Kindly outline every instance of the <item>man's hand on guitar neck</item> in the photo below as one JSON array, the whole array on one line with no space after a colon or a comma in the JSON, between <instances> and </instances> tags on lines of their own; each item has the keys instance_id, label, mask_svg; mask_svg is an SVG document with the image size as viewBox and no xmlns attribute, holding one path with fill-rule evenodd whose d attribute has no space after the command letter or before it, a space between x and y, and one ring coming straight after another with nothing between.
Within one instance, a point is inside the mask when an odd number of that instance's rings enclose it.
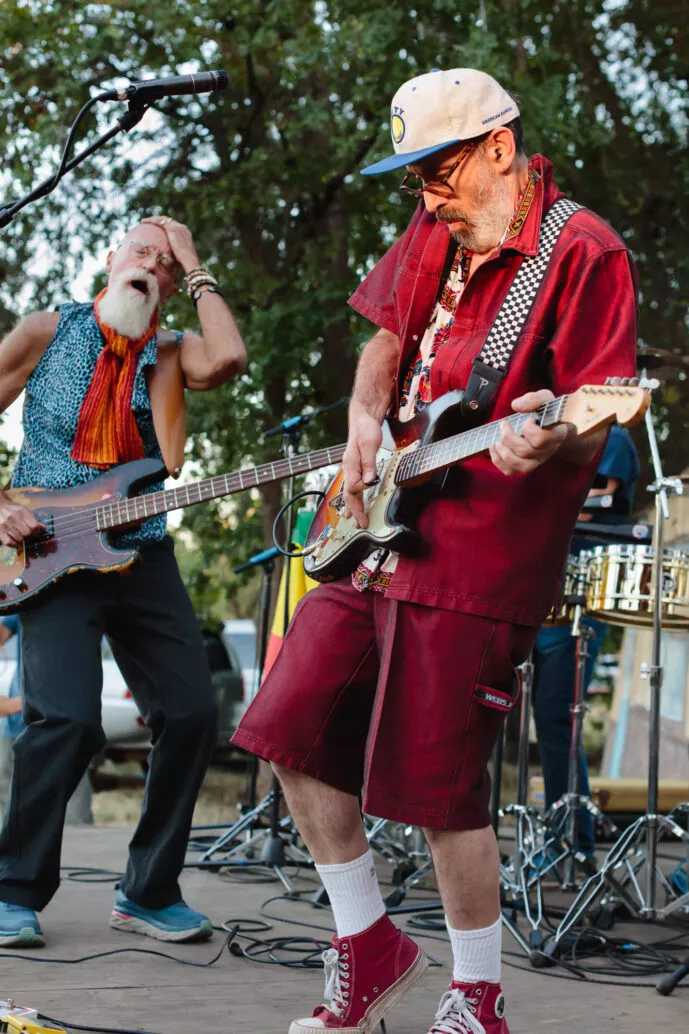
<instances>
[{"instance_id":1,"label":"man's hand on guitar neck","mask_svg":"<svg viewBox=\"0 0 689 1034\"><path fill-rule=\"evenodd\" d=\"M25 538L35 535L44 530L44 526L38 521L32 511L26 507L12 501L5 493L0 491L0 544L17 548L21 546Z\"/></svg>"},{"instance_id":2,"label":"man's hand on guitar neck","mask_svg":"<svg viewBox=\"0 0 689 1034\"><path fill-rule=\"evenodd\" d=\"M490 446L490 455L494 464L503 474L512 475L527 473L537 468L557 452L561 453L562 458L576 465L584 466L592 459L603 444L607 436L607 429L590 435L585 439L578 436L572 425L558 424L547 430L540 427L533 418L524 425L521 435L516 434L505 420L501 426L501 441ZM512 408L517 412L527 413L535 411L555 397L551 391L544 389L528 393L512 401Z\"/></svg>"}]
</instances>

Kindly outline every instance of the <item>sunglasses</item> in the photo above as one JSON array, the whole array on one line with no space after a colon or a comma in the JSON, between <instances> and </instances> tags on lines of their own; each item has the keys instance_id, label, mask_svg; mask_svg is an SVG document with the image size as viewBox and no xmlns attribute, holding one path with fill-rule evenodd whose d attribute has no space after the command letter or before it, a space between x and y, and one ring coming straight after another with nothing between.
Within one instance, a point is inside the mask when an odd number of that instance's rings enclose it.
<instances>
[{"instance_id":1,"label":"sunglasses","mask_svg":"<svg viewBox=\"0 0 689 1034\"><path fill-rule=\"evenodd\" d=\"M449 184L449 180L473 150L476 142L472 141L464 145L457 158L446 174L440 179L431 179L427 181L417 174L406 173L399 187L399 190L417 198L422 198L425 192L450 199L454 197L454 190ZM419 181L420 186L411 185L410 181Z\"/></svg>"}]
</instances>

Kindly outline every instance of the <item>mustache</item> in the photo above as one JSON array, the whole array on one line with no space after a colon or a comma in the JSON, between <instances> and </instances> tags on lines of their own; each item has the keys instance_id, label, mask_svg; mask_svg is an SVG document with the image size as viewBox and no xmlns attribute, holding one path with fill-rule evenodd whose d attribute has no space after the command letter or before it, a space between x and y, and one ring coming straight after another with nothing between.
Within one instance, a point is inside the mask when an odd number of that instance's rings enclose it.
<instances>
[{"instance_id":1,"label":"mustache","mask_svg":"<svg viewBox=\"0 0 689 1034\"><path fill-rule=\"evenodd\" d=\"M458 221L462 221L471 226L471 221L465 212L456 210L443 215L443 210L439 210L435 214L436 221L443 224L446 224Z\"/></svg>"}]
</instances>

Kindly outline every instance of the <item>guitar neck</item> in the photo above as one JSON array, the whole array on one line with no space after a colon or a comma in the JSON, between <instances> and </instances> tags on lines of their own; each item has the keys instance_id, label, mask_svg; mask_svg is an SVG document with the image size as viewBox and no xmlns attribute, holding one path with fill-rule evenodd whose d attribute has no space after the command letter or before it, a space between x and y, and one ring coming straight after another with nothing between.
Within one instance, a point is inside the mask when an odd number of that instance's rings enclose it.
<instances>
[{"instance_id":1,"label":"guitar neck","mask_svg":"<svg viewBox=\"0 0 689 1034\"><path fill-rule=\"evenodd\" d=\"M404 457L400 462L395 475L396 483L402 485L419 477L436 473L469 457L481 453L500 440L501 435L500 426L506 421L516 433L520 434L528 419L532 416L541 427L549 427L559 422L568 399L566 395L553 400L531 413L515 413L508 417L479 426L442 440L424 445Z\"/></svg>"},{"instance_id":2,"label":"guitar neck","mask_svg":"<svg viewBox=\"0 0 689 1034\"><path fill-rule=\"evenodd\" d=\"M340 462L345 450L344 444L332 447L197 481L166 490L136 496L100 506L97 512L97 526L100 531L110 530L130 525L160 514L233 494L268 483L303 474L315 469Z\"/></svg>"}]
</instances>

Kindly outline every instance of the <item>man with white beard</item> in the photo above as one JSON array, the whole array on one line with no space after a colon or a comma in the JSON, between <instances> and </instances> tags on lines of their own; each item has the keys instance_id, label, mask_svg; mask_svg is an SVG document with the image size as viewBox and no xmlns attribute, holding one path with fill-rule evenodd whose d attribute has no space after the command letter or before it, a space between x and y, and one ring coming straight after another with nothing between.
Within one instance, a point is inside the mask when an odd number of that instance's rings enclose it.
<instances>
[{"instance_id":1,"label":"man with white beard","mask_svg":"<svg viewBox=\"0 0 689 1034\"><path fill-rule=\"evenodd\" d=\"M14 744L14 775L0 839L0 947L42 945L44 937L35 912L44 908L58 887L62 830L67 801L93 756L104 746L100 709L102 678L100 643L105 633L151 731L153 741L141 820L131 842L127 871L117 890L111 926L169 941L205 939L213 934L209 919L185 905L178 884L196 797L215 741L216 705L200 630L181 580L162 514L112 540L139 547L141 560L126 578L84 570L61 582L21 614L23 711L27 727ZM133 228L107 257L108 287L91 303L67 303L57 312L33 312L0 343L0 413L25 389L24 440L13 472L12 485L62 489L87 483L112 466L147 456L163 461L171 474L179 473L184 449L183 388L204 392L241 373L247 356L238 328L213 276L201 265L189 229L164 215L146 219ZM201 324L201 333L158 330L160 310L175 292L181 271ZM0 491L0 543L16 547L43 528L35 515Z\"/></svg>"}]
</instances>

